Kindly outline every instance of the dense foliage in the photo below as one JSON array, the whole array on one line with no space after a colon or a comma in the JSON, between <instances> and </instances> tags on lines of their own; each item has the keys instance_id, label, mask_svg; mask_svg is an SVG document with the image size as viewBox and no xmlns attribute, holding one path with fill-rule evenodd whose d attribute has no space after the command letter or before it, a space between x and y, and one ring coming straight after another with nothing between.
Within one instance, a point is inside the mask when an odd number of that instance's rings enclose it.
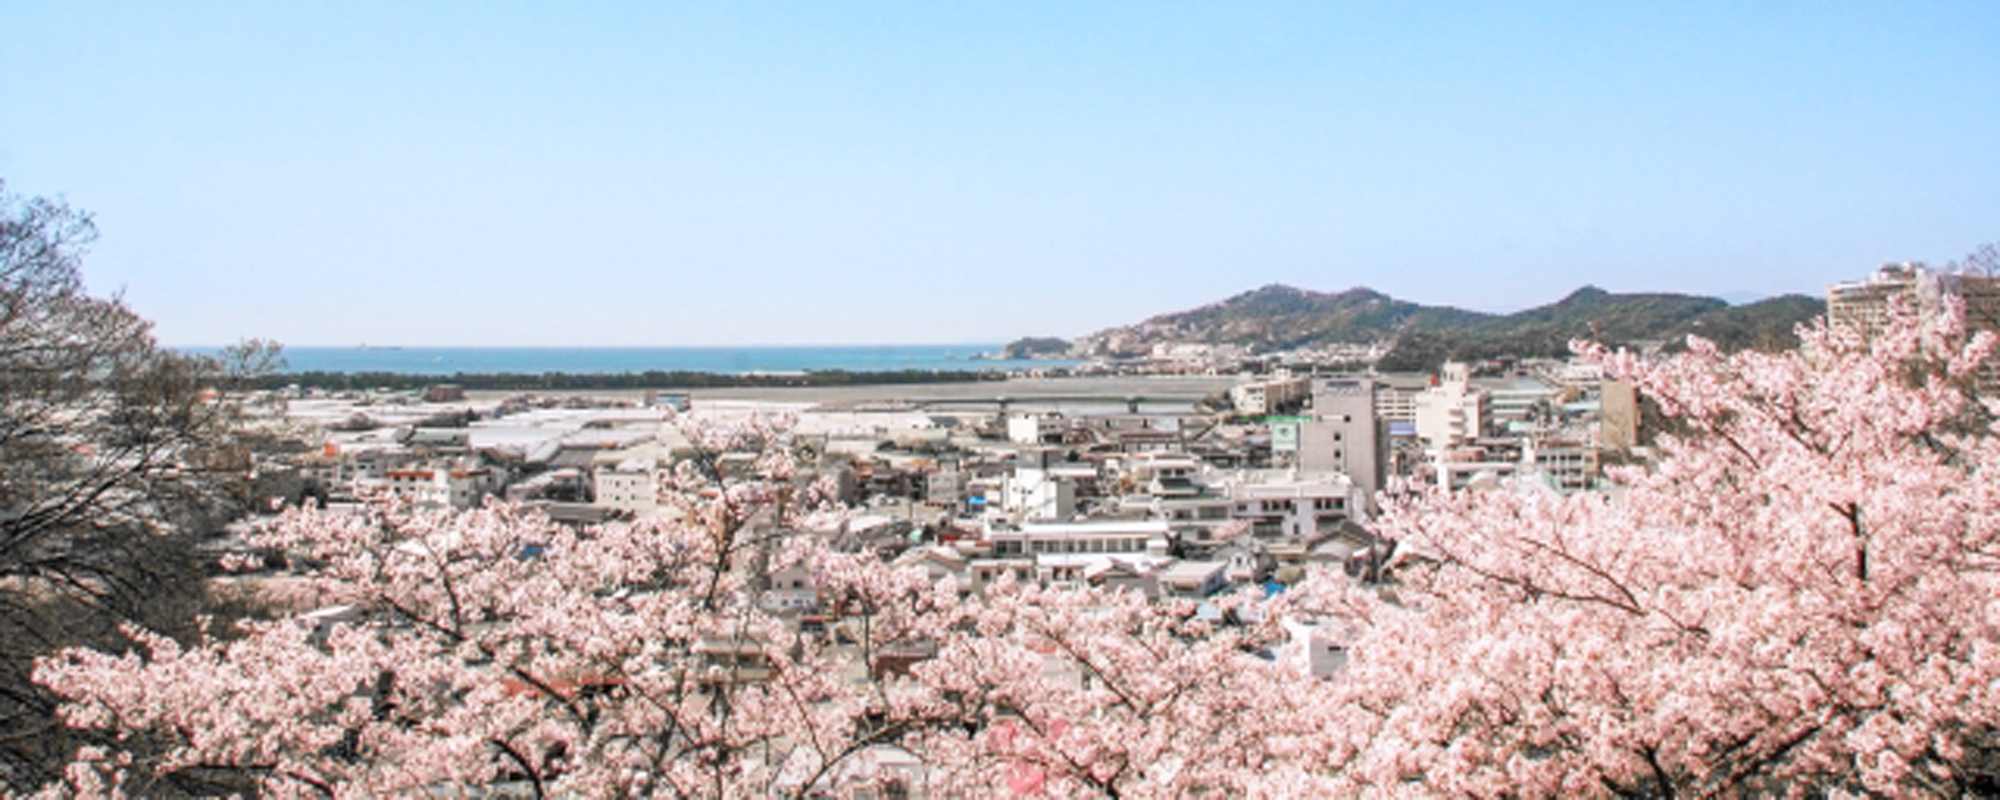
<instances>
[{"instance_id":1,"label":"dense foliage","mask_svg":"<svg viewBox=\"0 0 2000 800\"><path fill-rule=\"evenodd\" d=\"M235 404L210 389L230 376L218 361L178 356L155 345L149 325L117 300L88 295L78 272L79 259L96 232L89 217L56 201L10 197L0 183L0 784L30 788L58 775L77 739L55 720L56 697L30 680L31 659L71 644L122 644L116 625L126 620L173 631L187 628L203 601L202 573L191 544L240 506L248 464Z\"/></svg>"},{"instance_id":2,"label":"dense foliage","mask_svg":"<svg viewBox=\"0 0 2000 800\"><path fill-rule=\"evenodd\" d=\"M1824 312L1824 302L1796 294L1733 307L1711 299L1665 294L1615 295L1588 287L1553 305L1493 319L1464 329L1414 326L1395 338L1395 346L1375 366L1389 371L1427 371L1448 360L1469 361L1506 358L1566 356L1571 341L1580 338L1615 344L1659 343L1669 350L1679 349L1689 336L1699 336L1727 351L1747 349L1778 350L1797 346L1796 327Z\"/></svg>"},{"instance_id":3,"label":"dense foliage","mask_svg":"<svg viewBox=\"0 0 2000 800\"><path fill-rule=\"evenodd\" d=\"M1337 716L1343 739L1328 765L1366 785L1418 780L1437 793L1632 794L1849 793L1955 795L1994 791L2000 700L2000 450L1993 404L1971 395L1979 365L1991 363L1992 334L1966 339L1953 319L1909 320L1875 341L1820 326L1808 327L1797 351L1724 355L1703 341L1677 357L1656 361L1590 351L1661 404L1683 432L1661 437L1656 461L1619 470L1613 493L1568 495L1502 492L1428 497L1396 506L1387 526L1404 540L1396 604L1362 598L1368 626L1344 685L1360 691Z\"/></svg>"}]
</instances>

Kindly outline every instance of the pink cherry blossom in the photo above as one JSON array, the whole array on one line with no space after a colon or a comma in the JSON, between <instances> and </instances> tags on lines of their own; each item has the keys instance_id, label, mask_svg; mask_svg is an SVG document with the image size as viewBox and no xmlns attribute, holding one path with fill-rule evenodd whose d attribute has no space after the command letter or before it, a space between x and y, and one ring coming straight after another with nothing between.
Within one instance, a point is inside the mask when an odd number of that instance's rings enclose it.
<instances>
[{"instance_id":1,"label":"pink cherry blossom","mask_svg":"<svg viewBox=\"0 0 2000 800\"><path fill-rule=\"evenodd\" d=\"M67 724L126 732L141 748L82 751L56 794L111 796L140 776L228 772L275 796L433 795L505 783L535 795L819 796L902 788L929 796L1492 796L1962 794L1991 789L2000 707L2000 408L1970 391L1996 345L1991 335L1966 336L1957 312L1897 324L1872 339L1817 323L1793 352L1724 354L1696 339L1680 355L1652 360L1582 344L1579 349L1670 415L1650 460L1614 470L1608 491L1566 496L1524 485L1461 493L1399 489L1386 496L1377 531L1398 543L1385 582L1369 585L1323 570L1271 600L1249 591L1212 598L1208 609L1112 589L1043 587L1004 579L978 592L799 534L836 513L802 464L786 420L686 426L697 452L662 475L662 515L580 531L504 503L457 513L383 504L349 515L294 508L260 530L255 544L288 554L287 606L319 612L249 624L191 643L134 630L135 652L68 651L42 661L37 678L67 698ZM797 564L811 574L829 631L810 634L758 605L763 575ZM1316 675L1285 655L1303 638L1335 642L1346 659L1336 675ZM721 454L753 453L743 474L724 474Z\"/></svg>"}]
</instances>

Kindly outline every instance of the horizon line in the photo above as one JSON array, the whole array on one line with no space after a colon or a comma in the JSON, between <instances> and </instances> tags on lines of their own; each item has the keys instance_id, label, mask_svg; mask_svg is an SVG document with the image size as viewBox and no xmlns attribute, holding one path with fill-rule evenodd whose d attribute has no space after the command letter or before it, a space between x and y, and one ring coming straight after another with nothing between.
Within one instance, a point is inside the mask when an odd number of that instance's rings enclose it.
<instances>
[{"instance_id":1,"label":"horizon line","mask_svg":"<svg viewBox=\"0 0 2000 800\"><path fill-rule=\"evenodd\" d=\"M791 343L711 344L689 345L622 344L326 344L295 344L273 340L283 349L336 349L359 350L436 349L518 349L529 350L594 349L617 350L665 349L714 350L762 348L809 349L924 347L1003 347L1011 341L945 342ZM179 350L220 350L237 344L162 344L164 348ZM1066 341L1077 337L1064 336Z\"/></svg>"}]
</instances>

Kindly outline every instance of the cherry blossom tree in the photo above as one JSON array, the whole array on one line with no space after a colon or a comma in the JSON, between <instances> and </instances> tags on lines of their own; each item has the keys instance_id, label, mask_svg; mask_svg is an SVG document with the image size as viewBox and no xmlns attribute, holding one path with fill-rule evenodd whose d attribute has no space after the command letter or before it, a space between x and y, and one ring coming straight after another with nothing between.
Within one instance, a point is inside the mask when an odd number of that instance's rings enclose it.
<instances>
[{"instance_id":1,"label":"cherry blossom tree","mask_svg":"<svg viewBox=\"0 0 2000 800\"><path fill-rule=\"evenodd\" d=\"M1258 604L1244 593L1212 602L1213 614L1198 615L1193 601L1152 602L1136 591L1089 588L1042 588L1005 582L971 606L939 654L914 669L949 715L965 722L961 729L927 728L908 745L935 764L934 784L946 796L1052 795L1057 796L1171 797L1205 793L1243 794L1263 779L1262 765L1274 758L1263 721L1290 708L1284 693L1300 687L1297 674L1254 655L1283 639L1276 618L1256 615Z\"/></svg>"},{"instance_id":2,"label":"cherry blossom tree","mask_svg":"<svg viewBox=\"0 0 2000 800\"><path fill-rule=\"evenodd\" d=\"M292 511L260 536L293 558L299 603L336 612L252 624L188 645L134 631L147 647L119 655L77 649L42 662L38 678L66 698L66 723L123 732L150 747L87 751L55 793L146 791L148 781L249 780L273 795L420 794L511 784L536 795L808 796L903 788L932 796L1119 796L1962 794L1990 791L2000 703L2000 444L1994 404L1970 389L1996 345L1989 334L1967 337L1957 314L1904 320L1872 338L1815 323L1794 352L1722 354L1704 341L1661 361L1582 346L1584 354L1645 391L1677 424L1646 461L1615 470L1608 492L1567 495L1525 484L1472 492L1402 491L1387 498L1377 532L1398 543L1381 584L1322 570L1280 595L1151 602L1132 592L999 582L979 591L792 534L826 507L795 464L796 444L780 423L690 429L694 452L665 477L661 517L575 532L505 504L461 513L384 506L353 515ZM759 604L763 578L796 564L812 575L829 630L815 635ZM1284 657L1307 624L1343 647L1345 667L1325 678ZM721 455L756 453L747 470Z\"/></svg>"},{"instance_id":3,"label":"cherry blossom tree","mask_svg":"<svg viewBox=\"0 0 2000 800\"><path fill-rule=\"evenodd\" d=\"M1697 339L1681 357L1651 362L1585 345L1583 352L1641 387L1681 424L1648 465L1620 468L1610 493L1561 496L1544 490L1422 495L1392 503L1382 531L1402 542L1390 597L1330 587L1305 604L1366 621L1337 692L1299 724L1318 728L1316 766L1346 788L1423 786L1423 794L1634 795L1777 793L1961 794L1992 789L1991 757L2000 716L2000 443L1993 425L1995 405L1969 391L1995 346L1991 333L1966 337L1955 311L1930 320L1909 315L1873 340L1820 322L1805 328L1797 351L1724 355Z\"/></svg>"},{"instance_id":4,"label":"cherry blossom tree","mask_svg":"<svg viewBox=\"0 0 2000 800\"><path fill-rule=\"evenodd\" d=\"M503 503L464 513L384 504L354 514L295 509L258 534L257 545L286 553L299 568L289 601L325 612L252 624L189 647L135 630L146 651L115 655L79 650L42 663L40 680L72 699L63 716L72 726L121 728L170 742L163 758L135 764L127 753L93 752L73 766L69 788L95 794L167 779L180 788L248 781L274 795L368 796L457 790L511 782L536 795L799 795L873 778L851 767L877 739L888 689L852 672L856 652L895 646L918 614L872 614L867 603L900 590L932 592L924 583L889 584L885 568L862 569L786 535L819 507L815 487L795 481L794 441L782 426L762 421L687 429L696 451L664 478L667 514L578 532ZM752 562L779 569L790 559L818 559L823 589L863 623L859 642L806 638L760 607ZM729 452L756 455L740 475L721 458Z\"/></svg>"}]
</instances>

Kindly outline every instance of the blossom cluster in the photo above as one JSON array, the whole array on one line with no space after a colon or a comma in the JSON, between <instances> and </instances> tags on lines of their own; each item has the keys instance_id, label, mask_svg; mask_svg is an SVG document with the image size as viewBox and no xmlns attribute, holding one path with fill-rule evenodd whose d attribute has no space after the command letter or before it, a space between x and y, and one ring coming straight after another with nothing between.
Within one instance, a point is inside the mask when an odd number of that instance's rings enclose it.
<instances>
[{"instance_id":1,"label":"blossom cluster","mask_svg":"<svg viewBox=\"0 0 2000 800\"><path fill-rule=\"evenodd\" d=\"M418 795L508 784L539 796L816 796L901 789L935 796L1209 796L1962 793L1976 790L2000 741L2000 409L1972 389L1995 344L1948 312L1868 336L1818 323L1793 352L1724 354L1696 339L1684 354L1651 360L1579 345L1611 374L1631 381L1674 422L1648 461L1618 470L1611 491L1567 496L1524 488L1472 492L1406 491L1387 497L1378 532L1398 543L1381 583L1316 572L1278 596L1224 596L1203 610L1110 589L1033 586L1006 580L977 592L795 533L831 509L799 464L800 446L781 419L689 429L694 451L663 479L663 514L579 531L504 503L456 513L384 504L353 514L294 509L259 531L257 544L290 558L295 603L329 612L246 624L210 640L182 644L135 629L136 652L68 651L43 661L37 677L67 698L66 723L129 732L130 752L85 751L55 794L111 795L142 780L226 772L275 795ZM764 576L793 565L809 570L828 619L815 631L758 604ZM1275 655L1301 635L1336 637L1346 666L1328 679ZM719 454L746 452L749 468L724 470Z\"/></svg>"}]
</instances>

